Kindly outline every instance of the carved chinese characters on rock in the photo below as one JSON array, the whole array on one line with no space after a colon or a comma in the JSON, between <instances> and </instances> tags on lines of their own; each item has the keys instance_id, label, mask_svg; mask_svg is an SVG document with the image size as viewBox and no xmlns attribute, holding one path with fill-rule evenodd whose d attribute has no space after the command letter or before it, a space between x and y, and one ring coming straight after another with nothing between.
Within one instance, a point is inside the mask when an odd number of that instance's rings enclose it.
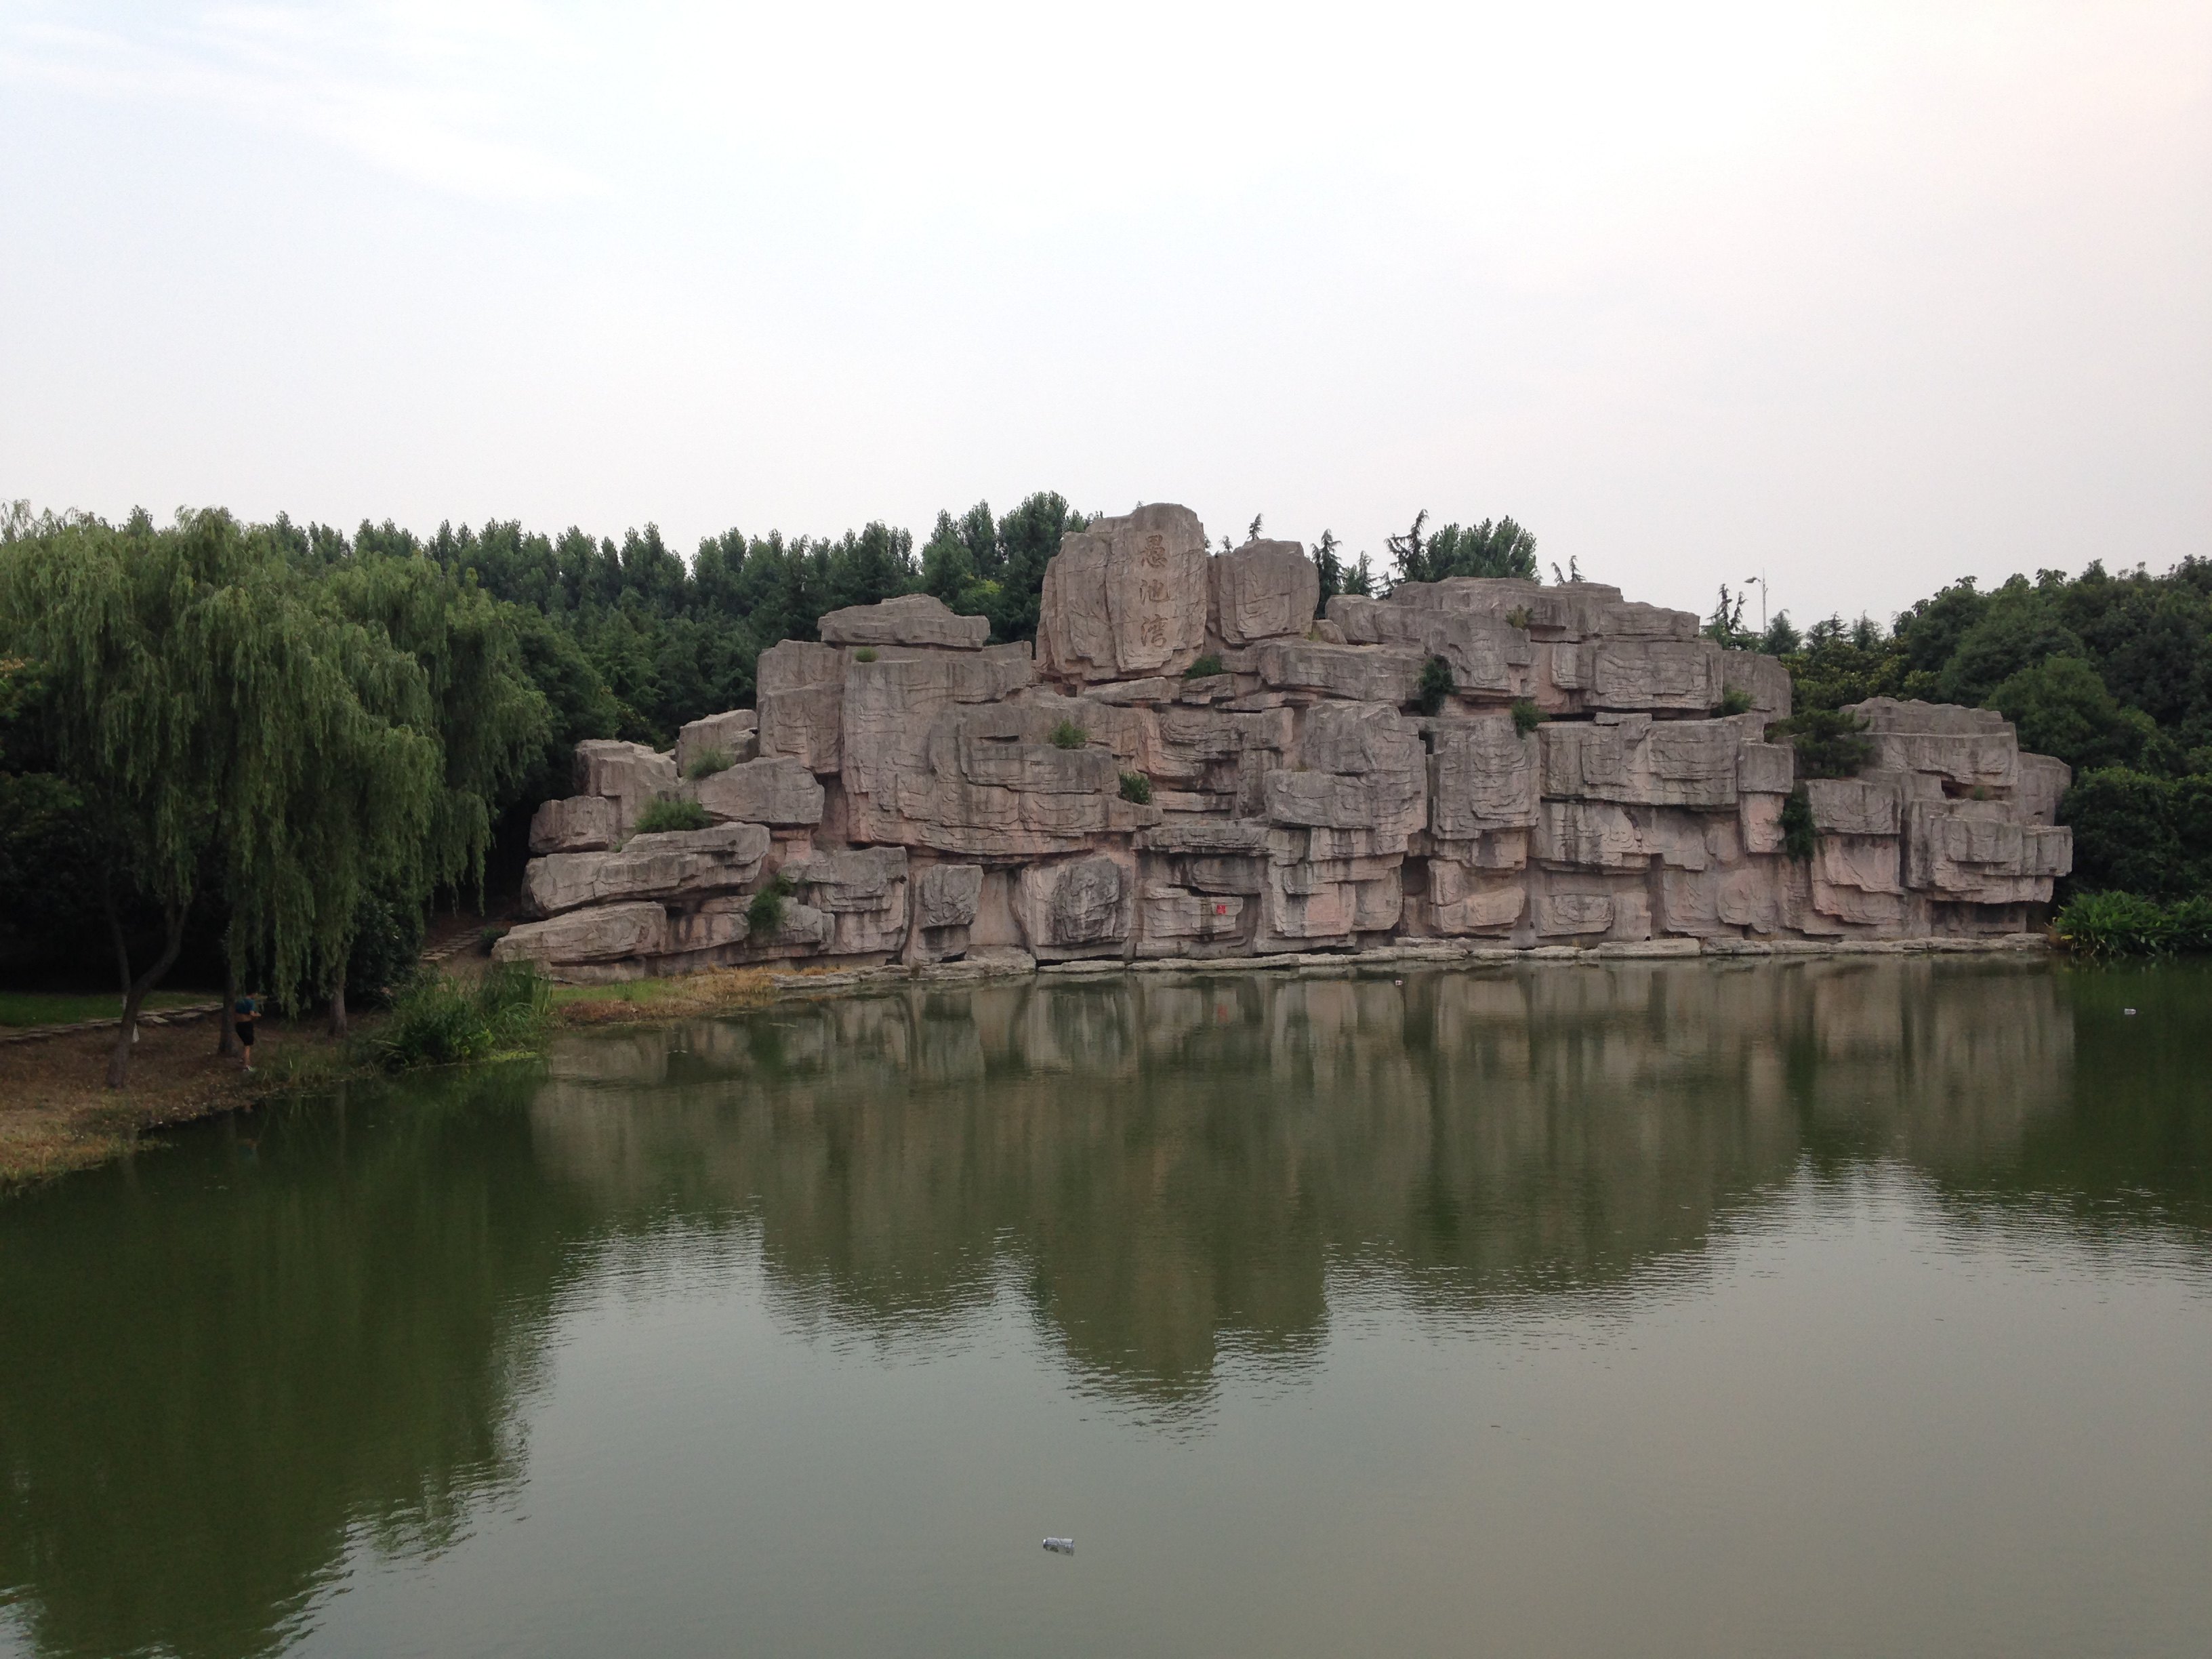
<instances>
[{"instance_id":1,"label":"carved chinese characters on rock","mask_svg":"<svg viewBox=\"0 0 2212 1659\"><path fill-rule=\"evenodd\" d=\"M1157 571L1167 568L1170 560L1164 536L1153 532L1146 538L1139 553L1140 562L1148 568Z\"/></svg>"}]
</instances>

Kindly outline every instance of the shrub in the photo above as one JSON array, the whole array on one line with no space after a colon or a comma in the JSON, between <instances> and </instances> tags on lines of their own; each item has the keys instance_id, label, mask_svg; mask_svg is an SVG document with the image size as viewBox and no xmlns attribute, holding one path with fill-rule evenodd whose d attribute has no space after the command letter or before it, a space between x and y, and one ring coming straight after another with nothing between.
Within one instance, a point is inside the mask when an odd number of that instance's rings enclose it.
<instances>
[{"instance_id":1,"label":"shrub","mask_svg":"<svg viewBox=\"0 0 2212 1659\"><path fill-rule=\"evenodd\" d=\"M1085 747L1089 740L1087 731L1070 720L1063 718L1053 730L1049 739L1055 747L1064 750L1077 750Z\"/></svg>"},{"instance_id":2,"label":"shrub","mask_svg":"<svg viewBox=\"0 0 2212 1659\"><path fill-rule=\"evenodd\" d=\"M1153 798L1149 778L1139 773L1121 773L1120 780L1120 794L1122 800L1139 805L1149 805Z\"/></svg>"},{"instance_id":3,"label":"shrub","mask_svg":"<svg viewBox=\"0 0 2212 1659\"><path fill-rule=\"evenodd\" d=\"M765 939L772 941L782 924L785 912L785 901L794 890L787 878L779 872L755 895L747 908L749 937L755 940Z\"/></svg>"},{"instance_id":4,"label":"shrub","mask_svg":"<svg viewBox=\"0 0 2212 1659\"><path fill-rule=\"evenodd\" d=\"M348 951L345 986L349 1003L358 1011L383 1006L415 975L423 946L425 933L423 908L418 901L380 886L363 894L355 913L356 933Z\"/></svg>"},{"instance_id":5,"label":"shrub","mask_svg":"<svg viewBox=\"0 0 2212 1659\"><path fill-rule=\"evenodd\" d=\"M480 930L478 939L480 952L489 957L497 942L510 930L502 926L488 926Z\"/></svg>"},{"instance_id":6,"label":"shrub","mask_svg":"<svg viewBox=\"0 0 2212 1659\"><path fill-rule=\"evenodd\" d=\"M2122 891L2078 895L2063 908L2053 922L2053 933L2079 955L2094 959L2123 957L2154 957L2176 953L2212 951L2212 898L2199 896L2165 907L2146 897Z\"/></svg>"},{"instance_id":7,"label":"shrub","mask_svg":"<svg viewBox=\"0 0 2212 1659\"><path fill-rule=\"evenodd\" d=\"M1511 703L1511 714L1516 733L1524 738L1532 732L1546 718L1533 700L1521 697Z\"/></svg>"},{"instance_id":8,"label":"shrub","mask_svg":"<svg viewBox=\"0 0 2212 1659\"><path fill-rule=\"evenodd\" d=\"M1801 778L1845 778L1856 776L1873 759L1874 744L1863 733L1868 728L1858 718L1832 709L1808 709L1784 721L1772 723L1766 731L1770 741L1776 740L1778 733L1794 748L1796 775Z\"/></svg>"},{"instance_id":9,"label":"shrub","mask_svg":"<svg viewBox=\"0 0 2212 1659\"><path fill-rule=\"evenodd\" d=\"M704 830L712 823L703 806L694 799L663 797L648 804L641 813L633 834L647 834Z\"/></svg>"},{"instance_id":10,"label":"shrub","mask_svg":"<svg viewBox=\"0 0 2212 1659\"><path fill-rule=\"evenodd\" d=\"M392 1015L375 1041L377 1057L389 1069L471 1062L527 1047L541 1036L550 1017L550 984L529 963L504 963L493 966L472 990L434 969L419 973L396 997Z\"/></svg>"},{"instance_id":11,"label":"shrub","mask_svg":"<svg viewBox=\"0 0 2212 1659\"><path fill-rule=\"evenodd\" d=\"M854 661L861 663L872 663L878 660L878 652L872 647L862 646L854 652Z\"/></svg>"},{"instance_id":12,"label":"shrub","mask_svg":"<svg viewBox=\"0 0 2212 1659\"><path fill-rule=\"evenodd\" d=\"M1506 613L1504 618L1509 625L1517 629L1526 630L1531 626L1532 616L1527 606L1520 606Z\"/></svg>"},{"instance_id":13,"label":"shrub","mask_svg":"<svg viewBox=\"0 0 2212 1659\"><path fill-rule=\"evenodd\" d=\"M695 756L686 768L686 775L695 781L711 776L731 769L734 763L733 757L726 750L711 748Z\"/></svg>"},{"instance_id":14,"label":"shrub","mask_svg":"<svg viewBox=\"0 0 2212 1659\"><path fill-rule=\"evenodd\" d=\"M1751 712L1753 706L1751 694L1741 688L1731 687L1725 690L1717 708L1717 714L1723 717L1734 717Z\"/></svg>"},{"instance_id":15,"label":"shrub","mask_svg":"<svg viewBox=\"0 0 2212 1659\"><path fill-rule=\"evenodd\" d=\"M1785 799L1781 816L1784 849L1788 856L1801 862L1808 862L1814 855L1815 846L1815 833L1808 791L1801 782Z\"/></svg>"},{"instance_id":16,"label":"shrub","mask_svg":"<svg viewBox=\"0 0 2212 1659\"><path fill-rule=\"evenodd\" d=\"M1214 677L1227 672L1218 653L1207 653L1196 659L1184 672L1183 678L1188 679Z\"/></svg>"},{"instance_id":17,"label":"shrub","mask_svg":"<svg viewBox=\"0 0 2212 1659\"><path fill-rule=\"evenodd\" d=\"M2194 775L2172 781L2122 768L2107 768L2080 775L2062 801L2057 819L2074 831L2073 886L2081 890L2114 889L2166 902L2212 891L2212 778Z\"/></svg>"},{"instance_id":18,"label":"shrub","mask_svg":"<svg viewBox=\"0 0 2212 1659\"><path fill-rule=\"evenodd\" d=\"M1431 656L1423 666L1417 686L1415 706L1421 714L1433 715L1439 712L1447 698L1456 690L1456 684L1449 663L1442 656Z\"/></svg>"}]
</instances>

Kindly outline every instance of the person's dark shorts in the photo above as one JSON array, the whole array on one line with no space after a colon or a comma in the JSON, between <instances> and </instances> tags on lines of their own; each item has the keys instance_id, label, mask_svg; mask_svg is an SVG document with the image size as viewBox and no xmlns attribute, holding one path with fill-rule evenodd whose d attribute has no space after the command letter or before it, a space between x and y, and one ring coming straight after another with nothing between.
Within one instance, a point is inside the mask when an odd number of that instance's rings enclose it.
<instances>
[{"instance_id":1,"label":"person's dark shorts","mask_svg":"<svg viewBox=\"0 0 2212 1659\"><path fill-rule=\"evenodd\" d=\"M255 1022L252 1019L240 1019L234 1022L234 1030L240 1043L250 1049L255 1041Z\"/></svg>"}]
</instances>

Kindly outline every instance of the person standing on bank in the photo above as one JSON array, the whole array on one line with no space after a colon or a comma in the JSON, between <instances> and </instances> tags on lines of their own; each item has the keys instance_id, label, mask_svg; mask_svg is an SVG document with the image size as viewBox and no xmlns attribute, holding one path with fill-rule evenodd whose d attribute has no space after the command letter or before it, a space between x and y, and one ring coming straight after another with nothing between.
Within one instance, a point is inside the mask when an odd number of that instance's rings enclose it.
<instances>
[{"instance_id":1,"label":"person standing on bank","mask_svg":"<svg viewBox=\"0 0 2212 1659\"><path fill-rule=\"evenodd\" d=\"M234 1030L243 1048L245 1071L253 1071L252 1058L256 1021L258 1010L258 999L251 993L240 997L234 1008Z\"/></svg>"}]
</instances>

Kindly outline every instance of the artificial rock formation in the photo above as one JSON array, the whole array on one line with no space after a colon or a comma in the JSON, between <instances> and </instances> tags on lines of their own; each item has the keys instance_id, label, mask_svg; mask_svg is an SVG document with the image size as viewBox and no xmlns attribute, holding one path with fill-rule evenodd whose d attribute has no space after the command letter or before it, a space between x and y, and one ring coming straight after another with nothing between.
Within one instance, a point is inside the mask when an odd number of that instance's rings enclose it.
<instances>
[{"instance_id":1,"label":"artificial rock formation","mask_svg":"<svg viewBox=\"0 0 2212 1659\"><path fill-rule=\"evenodd\" d=\"M983 957L1082 962L1344 951L1398 939L1495 948L1684 940L1882 939L2013 933L2032 926L2070 862L2070 834L2052 823L2069 775L2055 759L2021 753L2012 727L1990 711L1876 699L1859 706L1873 759L1856 778L1798 781L1791 748L1767 729L1790 714L1790 679L1779 662L1702 637L1694 615L1629 601L1605 585L1480 579L1401 584L1385 599L1339 594L1317 617L1318 574L1296 543L1260 541L1215 556L1189 510L1158 503L1070 534L1046 573L1037 643L987 644L988 624L920 595L830 613L817 642L784 641L760 657L758 706L687 725L673 756L608 741L579 745L574 799L546 803L533 822L525 901L537 916L495 948L570 979L605 980L789 958L929 964ZM641 836L634 826L654 799L696 800L711 829ZM1424 667L1434 658L1449 665L1454 689L1433 714L1417 711ZM1814 834L1809 859L1788 852L1785 808L1800 787Z\"/></svg>"}]
</instances>

